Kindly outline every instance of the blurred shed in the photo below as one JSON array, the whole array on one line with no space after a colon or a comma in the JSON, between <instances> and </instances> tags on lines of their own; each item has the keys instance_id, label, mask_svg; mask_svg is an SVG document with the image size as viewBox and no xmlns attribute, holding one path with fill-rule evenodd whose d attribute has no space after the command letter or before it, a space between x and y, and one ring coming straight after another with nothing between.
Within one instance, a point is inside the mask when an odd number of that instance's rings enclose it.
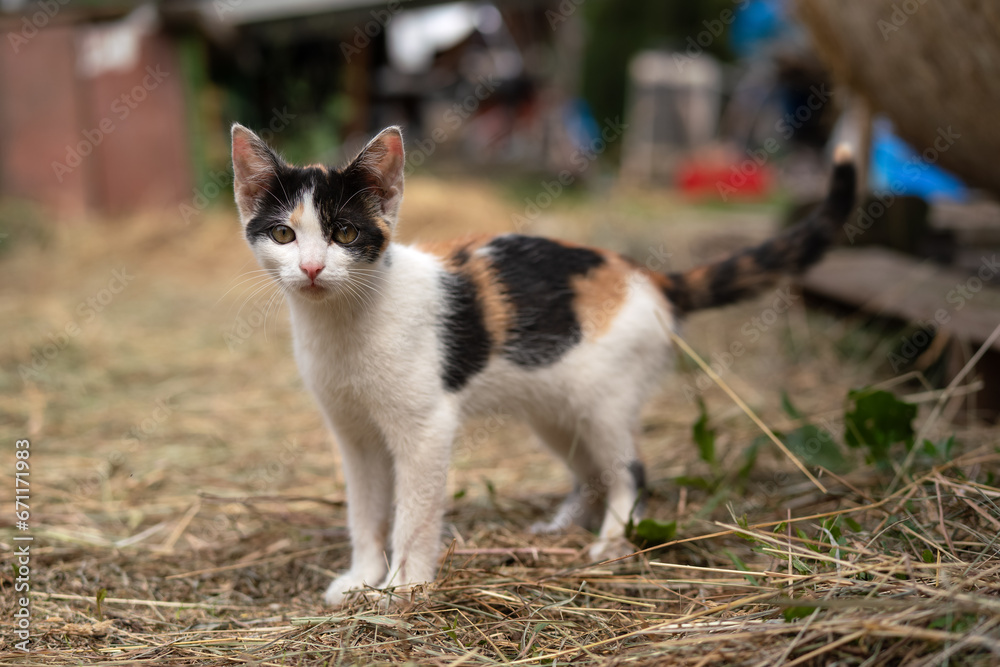
<instances>
[{"instance_id":1,"label":"blurred shed","mask_svg":"<svg viewBox=\"0 0 1000 667\"><path fill-rule=\"evenodd\" d=\"M118 5L111 8L62 6L52 16L29 4L24 14L0 17L0 28L8 43L0 54L0 195L41 201L59 214L78 215L89 209L115 214L190 198L192 179L185 116L184 86L175 44L158 30L157 12L149 5L126 14L127 6Z\"/></svg>"}]
</instances>

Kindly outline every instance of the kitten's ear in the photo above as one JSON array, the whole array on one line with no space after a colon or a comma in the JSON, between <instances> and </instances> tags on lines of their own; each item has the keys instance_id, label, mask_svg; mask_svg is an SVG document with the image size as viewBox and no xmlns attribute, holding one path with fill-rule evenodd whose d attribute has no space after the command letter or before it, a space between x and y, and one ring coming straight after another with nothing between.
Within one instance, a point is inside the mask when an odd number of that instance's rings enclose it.
<instances>
[{"instance_id":1,"label":"kitten's ear","mask_svg":"<svg viewBox=\"0 0 1000 667\"><path fill-rule=\"evenodd\" d=\"M270 186L277 177L277 170L282 164L276 154L252 131L237 123L232 126L232 154L235 198L241 221L244 226L252 219L261 198L269 194Z\"/></svg>"},{"instance_id":2,"label":"kitten's ear","mask_svg":"<svg viewBox=\"0 0 1000 667\"><path fill-rule=\"evenodd\" d=\"M405 163L402 134L399 127L393 126L385 129L372 139L347 169L358 169L373 188L380 204L381 212L391 226L397 222L404 186L404 167Z\"/></svg>"}]
</instances>

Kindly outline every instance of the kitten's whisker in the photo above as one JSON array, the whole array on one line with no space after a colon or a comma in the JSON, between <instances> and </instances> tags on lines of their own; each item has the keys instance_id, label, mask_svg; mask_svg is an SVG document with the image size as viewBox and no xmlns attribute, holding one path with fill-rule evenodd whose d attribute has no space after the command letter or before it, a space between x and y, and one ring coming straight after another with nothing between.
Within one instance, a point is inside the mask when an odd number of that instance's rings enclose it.
<instances>
[{"instance_id":1,"label":"kitten's whisker","mask_svg":"<svg viewBox=\"0 0 1000 667\"><path fill-rule=\"evenodd\" d=\"M234 299L227 310L227 314L231 314L233 306L238 304L239 308L254 296L257 292L268 284L270 280L261 278L251 285L245 288L239 299Z\"/></svg>"},{"instance_id":2,"label":"kitten's whisker","mask_svg":"<svg viewBox=\"0 0 1000 667\"><path fill-rule=\"evenodd\" d=\"M291 201L286 190L285 189L277 171L273 165L269 165L271 170L274 175L276 180L281 188L289 204L291 203Z\"/></svg>"},{"instance_id":3,"label":"kitten's whisker","mask_svg":"<svg viewBox=\"0 0 1000 667\"><path fill-rule=\"evenodd\" d=\"M387 298L385 294L377 285L367 281L362 277L356 279L351 282L355 282L358 286L362 287L366 290L373 292L379 296L383 298ZM371 303L374 305L374 302Z\"/></svg>"},{"instance_id":4,"label":"kitten's whisker","mask_svg":"<svg viewBox=\"0 0 1000 667\"><path fill-rule=\"evenodd\" d=\"M249 279L245 280L239 284L232 287L219 299L220 303L224 297L238 287L242 287L243 291L240 296L244 296L248 293L252 293L262 285L271 282L271 278L264 276L256 276Z\"/></svg>"},{"instance_id":5,"label":"kitten's whisker","mask_svg":"<svg viewBox=\"0 0 1000 667\"><path fill-rule=\"evenodd\" d=\"M263 329L265 342L268 342L267 324L272 305L276 296L281 295L282 291L279 286L275 285L276 289L269 295L264 310L261 327ZM279 301L279 308L280 306L280 299Z\"/></svg>"},{"instance_id":6,"label":"kitten's whisker","mask_svg":"<svg viewBox=\"0 0 1000 667\"><path fill-rule=\"evenodd\" d=\"M248 277L236 284L232 286L217 300L216 305L222 301L231 291L244 284L251 281L263 277L259 275L252 275ZM269 270L260 270L260 273L269 273ZM233 279L235 280L243 276L242 275Z\"/></svg>"},{"instance_id":7,"label":"kitten's whisker","mask_svg":"<svg viewBox=\"0 0 1000 667\"><path fill-rule=\"evenodd\" d=\"M350 202L353 198L362 193L378 189L377 186L371 186L357 190L354 194L352 194L344 203L338 203L337 211L334 215L334 218L338 217L343 210Z\"/></svg>"},{"instance_id":8,"label":"kitten's whisker","mask_svg":"<svg viewBox=\"0 0 1000 667\"><path fill-rule=\"evenodd\" d=\"M353 297L357 305L362 308L369 308L368 303L364 300L364 296L350 281L346 281L342 284L347 288L348 293Z\"/></svg>"},{"instance_id":9,"label":"kitten's whisker","mask_svg":"<svg viewBox=\"0 0 1000 667\"><path fill-rule=\"evenodd\" d=\"M254 290L248 298L244 300L243 304L240 307L236 314L236 318L239 318L244 307L249 304L253 299L255 307L261 297L260 295L266 291L271 284L269 281L268 283L261 286Z\"/></svg>"},{"instance_id":10,"label":"kitten's whisker","mask_svg":"<svg viewBox=\"0 0 1000 667\"><path fill-rule=\"evenodd\" d=\"M268 193L282 208L286 205L286 202L282 202L276 195L263 185L260 185L261 189ZM287 192L286 195L287 198ZM280 180L279 183L280 185Z\"/></svg>"}]
</instances>

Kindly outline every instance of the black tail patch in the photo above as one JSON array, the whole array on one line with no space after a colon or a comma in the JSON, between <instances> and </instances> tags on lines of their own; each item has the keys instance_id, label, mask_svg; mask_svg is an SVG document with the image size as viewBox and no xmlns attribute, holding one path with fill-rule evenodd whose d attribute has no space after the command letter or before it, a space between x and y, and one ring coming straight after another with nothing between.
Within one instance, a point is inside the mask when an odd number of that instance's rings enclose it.
<instances>
[{"instance_id":1,"label":"black tail patch","mask_svg":"<svg viewBox=\"0 0 1000 667\"><path fill-rule=\"evenodd\" d=\"M835 154L835 164L828 193L824 202L804 220L777 236L755 247L745 249L725 259L684 272L671 273L660 277L662 289L680 315L698 310L729 304L752 296L773 285L784 275L801 272L819 260L831 244L839 227L846 221L854 206L856 183L856 172L850 150L845 146L839 146Z\"/></svg>"}]
</instances>

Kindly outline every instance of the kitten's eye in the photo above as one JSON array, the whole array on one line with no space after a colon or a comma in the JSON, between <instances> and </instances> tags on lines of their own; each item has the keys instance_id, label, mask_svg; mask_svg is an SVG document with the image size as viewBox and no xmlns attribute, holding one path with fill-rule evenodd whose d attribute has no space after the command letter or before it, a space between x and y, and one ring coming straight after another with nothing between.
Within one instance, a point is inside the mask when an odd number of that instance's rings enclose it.
<instances>
[{"instance_id":1,"label":"kitten's eye","mask_svg":"<svg viewBox=\"0 0 1000 667\"><path fill-rule=\"evenodd\" d=\"M359 232L353 225L348 224L337 229L333 235L335 241L340 244L347 245L353 242L358 238Z\"/></svg>"},{"instance_id":2,"label":"kitten's eye","mask_svg":"<svg viewBox=\"0 0 1000 667\"><path fill-rule=\"evenodd\" d=\"M295 233L291 228L285 225L278 225L271 229L270 234L274 241L280 244L285 244L289 243L295 239Z\"/></svg>"}]
</instances>

